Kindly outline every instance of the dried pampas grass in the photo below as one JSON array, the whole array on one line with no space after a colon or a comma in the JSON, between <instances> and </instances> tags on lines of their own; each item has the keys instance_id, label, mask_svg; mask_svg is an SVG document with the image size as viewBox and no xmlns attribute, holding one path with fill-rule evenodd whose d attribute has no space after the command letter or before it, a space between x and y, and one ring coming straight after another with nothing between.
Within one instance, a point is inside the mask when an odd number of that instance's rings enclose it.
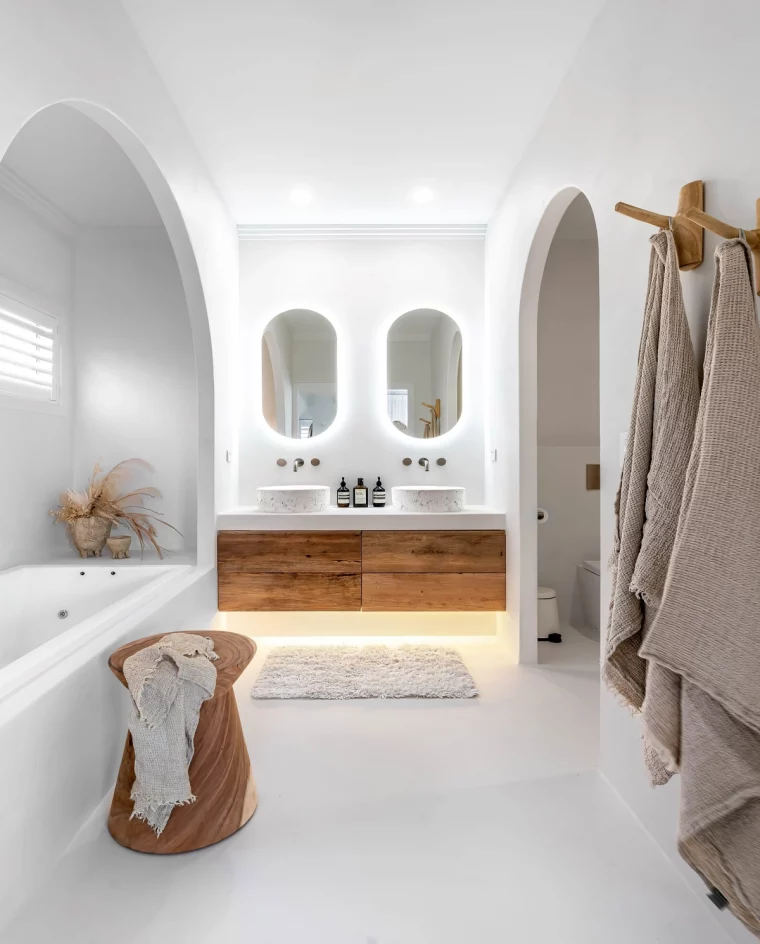
<instances>
[{"instance_id":1,"label":"dried pampas grass","mask_svg":"<svg viewBox=\"0 0 760 944\"><path fill-rule=\"evenodd\" d=\"M153 473L154 469L150 464L137 457L120 462L104 475L100 466L96 464L86 491L70 489L60 495L58 508L50 511L55 520L67 524L79 518L97 517L109 521L112 525L130 528L136 534L143 554L147 543L152 544L161 559L163 550L157 542L157 533L154 522L165 525L180 534L178 530L162 519L161 513L146 506L143 501L149 498L156 499L161 497L159 490L151 486L147 486L123 492L126 481L136 469Z\"/></svg>"}]
</instances>

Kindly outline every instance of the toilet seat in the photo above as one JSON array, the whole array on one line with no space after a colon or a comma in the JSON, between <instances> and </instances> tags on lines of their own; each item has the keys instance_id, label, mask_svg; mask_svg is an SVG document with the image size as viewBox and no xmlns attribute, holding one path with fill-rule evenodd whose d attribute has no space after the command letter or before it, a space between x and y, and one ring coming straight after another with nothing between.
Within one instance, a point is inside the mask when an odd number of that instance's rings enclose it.
<instances>
[{"instance_id":1,"label":"toilet seat","mask_svg":"<svg viewBox=\"0 0 760 944\"><path fill-rule=\"evenodd\" d=\"M556 593L555 589L548 587L542 587L538 586L538 600L548 600L556 598Z\"/></svg>"}]
</instances>

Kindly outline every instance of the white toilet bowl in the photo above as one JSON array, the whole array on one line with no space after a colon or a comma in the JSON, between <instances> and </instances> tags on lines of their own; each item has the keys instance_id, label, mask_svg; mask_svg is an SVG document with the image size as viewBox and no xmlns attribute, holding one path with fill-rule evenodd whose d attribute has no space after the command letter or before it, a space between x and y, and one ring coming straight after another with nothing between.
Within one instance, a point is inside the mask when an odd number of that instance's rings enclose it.
<instances>
[{"instance_id":1,"label":"white toilet bowl","mask_svg":"<svg viewBox=\"0 0 760 944\"><path fill-rule=\"evenodd\" d=\"M556 592L553 588L545 587L538 587L538 612L537 616L538 632L538 637L546 637L549 633L558 631L560 627Z\"/></svg>"},{"instance_id":2,"label":"white toilet bowl","mask_svg":"<svg viewBox=\"0 0 760 944\"><path fill-rule=\"evenodd\" d=\"M583 626L578 627L579 631L593 638L598 639L600 634L600 561L583 561L582 565L578 563L576 577L579 588L583 613Z\"/></svg>"}]
</instances>

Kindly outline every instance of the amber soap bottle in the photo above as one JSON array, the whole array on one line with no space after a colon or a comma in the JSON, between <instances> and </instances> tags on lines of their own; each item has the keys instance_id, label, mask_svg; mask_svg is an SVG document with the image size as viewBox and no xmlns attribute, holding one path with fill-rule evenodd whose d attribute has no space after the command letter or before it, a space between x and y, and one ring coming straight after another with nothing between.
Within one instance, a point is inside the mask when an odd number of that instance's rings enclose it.
<instances>
[{"instance_id":1,"label":"amber soap bottle","mask_svg":"<svg viewBox=\"0 0 760 944\"><path fill-rule=\"evenodd\" d=\"M353 503L354 507L368 508L368 498L369 490L364 484L363 478L359 477L357 484L353 489Z\"/></svg>"}]
</instances>

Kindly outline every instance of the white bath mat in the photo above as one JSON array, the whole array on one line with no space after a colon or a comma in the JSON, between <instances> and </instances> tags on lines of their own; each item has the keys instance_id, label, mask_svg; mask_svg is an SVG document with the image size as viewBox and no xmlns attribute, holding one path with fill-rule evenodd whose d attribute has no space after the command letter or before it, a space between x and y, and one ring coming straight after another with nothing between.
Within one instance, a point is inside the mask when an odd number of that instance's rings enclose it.
<instances>
[{"instance_id":1,"label":"white bath mat","mask_svg":"<svg viewBox=\"0 0 760 944\"><path fill-rule=\"evenodd\" d=\"M270 653L253 688L252 696L258 699L331 699L388 698L470 698L478 695L477 688L460 655L453 649L426 645L392 647L380 645L360 646L316 646L282 647Z\"/></svg>"}]
</instances>

